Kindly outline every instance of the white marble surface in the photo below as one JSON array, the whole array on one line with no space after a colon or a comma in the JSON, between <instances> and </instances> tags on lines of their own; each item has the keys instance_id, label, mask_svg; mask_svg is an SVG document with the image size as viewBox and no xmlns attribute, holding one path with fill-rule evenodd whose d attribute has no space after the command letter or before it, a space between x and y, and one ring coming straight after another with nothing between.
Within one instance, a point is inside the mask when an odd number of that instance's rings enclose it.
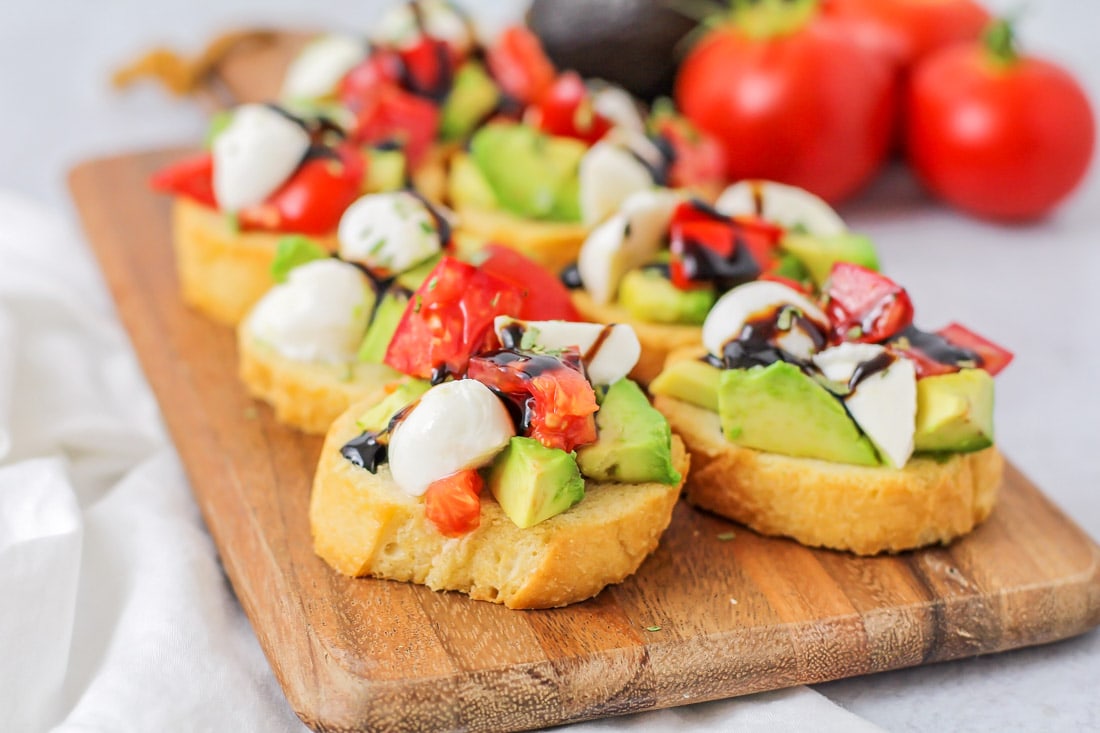
<instances>
[{"instance_id":1,"label":"white marble surface","mask_svg":"<svg viewBox=\"0 0 1100 733\"><path fill-rule=\"evenodd\" d=\"M1095 539L1100 533L1100 401L1095 388L1100 349L1095 320L1100 309L1100 169L1095 162L1085 183L1050 219L1027 227L1003 227L969 219L927 200L899 165L887 172L861 197L842 211L852 227L876 237L886 268L912 291L920 323L933 327L957 319L1016 351L1016 361L998 380L998 438L1006 454ZM14 189L47 202L72 217L63 179L69 166L85 157L196 140L205 126L199 109L146 86L118 96L106 87L111 68L157 41L196 51L211 34L238 23L322 27L365 27L381 3L350 3L345 0L243 0L222 3L175 0L151 3L140 0L53 0L48 3L4 3L0 11L0 189ZM1100 631L1079 638L1032 649L837 682L815 688L842 705L891 731L1100 730ZM1095 107L1100 101L1100 48L1094 36L1100 25L1100 6L1093 0L1032 0L1019 31L1028 48L1067 65L1084 83ZM517 14L517 2L465 3L493 19ZM1005 0L987 4L1001 10L1018 4Z\"/></svg>"}]
</instances>

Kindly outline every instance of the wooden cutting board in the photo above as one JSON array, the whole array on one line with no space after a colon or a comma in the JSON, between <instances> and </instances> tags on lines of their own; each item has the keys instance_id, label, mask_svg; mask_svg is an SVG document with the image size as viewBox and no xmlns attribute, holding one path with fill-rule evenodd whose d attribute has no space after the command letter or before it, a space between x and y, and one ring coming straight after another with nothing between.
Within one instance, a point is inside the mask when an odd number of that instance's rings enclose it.
<instances>
[{"instance_id":1,"label":"wooden cutting board","mask_svg":"<svg viewBox=\"0 0 1100 733\"><path fill-rule=\"evenodd\" d=\"M311 550L307 511L311 478L322 442L276 424L270 410L249 398L237 381L234 333L187 310L178 299L169 230L169 201L146 190L148 174L180 152L164 151L86 162L72 173L71 186L85 229L158 400L234 589L294 710L316 731L524 729L672 706L1039 644L1078 634L1100 623L1100 549L1017 471L1009 467L998 507L982 527L955 545L888 557L860 558L764 537L681 504L659 548L632 579L583 604L548 611L519 611L398 582L348 579L330 570Z\"/></svg>"}]
</instances>

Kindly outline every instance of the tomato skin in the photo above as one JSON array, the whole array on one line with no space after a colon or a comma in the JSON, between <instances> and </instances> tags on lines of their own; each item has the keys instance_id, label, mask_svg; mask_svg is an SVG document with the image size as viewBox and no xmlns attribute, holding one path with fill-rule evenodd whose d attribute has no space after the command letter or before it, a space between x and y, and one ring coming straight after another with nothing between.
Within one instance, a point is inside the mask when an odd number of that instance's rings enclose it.
<instances>
[{"instance_id":1,"label":"tomato skin","mask_svg":"<svg viewBox=\"0 0 1100 733\"><path fill-rule=\"evenodd\" d=\"M321 157L308 160L274 193L263 204L238 211L238 220L242 228L297 233L309 235L324 235L335 230L344 211L359 197L365 173L365 159L355 146L345 144L334 148L336 158Z\"/></svg>"},{"instance_id":2,"label":"tomato skin","mask_svg":"<svg viewBox=\"0 0 1100 733\"><path fill-rule=\"evenodd\" d=\"M957 323L952 323L936 333L955 345L972 350L980 356L982 361L980 367L994 376L1003 370L1014 358L1013 353L975 333Z\"/></svg>"},{"instance_id":3,"label":"tomato skin","mask_svg":"<svg viewBox=\"0 0 1100 733\"><path fill-rule=\"evenodd\" d=\"M668 185L673 188L716 187L726 184L725 172L727 164L723 147L713 136L696 129L686 119L677 117L663 120L656 126L657 133L667 141L674 153L668 176Z\"/></svg>"},{"instance_id":4,"label":"tomato skin","mask_svg":"<svg viewBox=\"0 0 1100 733\"><path fill-rule=\"evenodd\" d=\"M866 34L877 33L879 40L873 42L888 53L896 54L900 63L910 65L935 50L955 43L978 40L991 19L989 12L974 0L829 0L825 9L829 14L852 22Z\"/></svg>"},{"instance_id":5,"label":"tomato skin","mask_svg":"<svg viewBox=\"0 0 1100 733\"><path fill-rule=\"evenodd\" d=\"M978 44L957 45L932 55L914 69L907 97L907 159L918 178L932 193L960 209L979 216L1006 221L1035 219L1049 212L1077 186L1088 168L1095 141L1095 121L1087 97L1074 79L1060 67L1035 57L1022 57L1011 63L999 64Z\"/></svg>"},{"instance_id":6,"label":"tomato skin","mask_svg":"<svg viewBox=\"0 0 1100 733\"><path fill-rule=\"evenodd\" d=\"M441 114L439 108L429 100L404 90L395 83L380 83L371 92L359 98L351 108L356 115L356 125L350 139L362 144L373 144L396 138L402 144L410 165L414 167L419 164L430 149L437 136Z\"/></svg>"},{"instance_id":7,"label":"tomato skin","mask_svg":"<svg viewBox=\"0 0 1100 733\"><path fill-rule=\"evenodd\" d=\"M523 298L521 288L451 257L444 256L412 296L384 356L384 363L405 374L431 380L441 368L451 375L464 374L471 355L485 349L497 340L491 326L496 315L513 315L519 312Z\"/></svg>"},{"instance_id":8,"label":"tomato skin","mask_svg":"<svg viewBox=\"0 0 1100 733\"><path fill-rule=\"evenodd\" d=\"M673 213L669 227L670 253L669 269L671 282L680 289L687 290L703 285L716 284L722 289L757 277L762 273L774 268L777 262L776 249L783 233L782 229L754 217L727 217L699 201L686 201L679 204Z\"/></svg>"},{"instance_id":9,"label":"tomato skin","mask_svg":"<svg viewBox=\"0 0 1100 733\"><path fill-rule=\"evenodd\" d=\"M487 51L487 64L491 74L508 96L524 105L529 105L540 99L553 83L557 74L554 66L545 53L537 36L527 28L520 26L513 26L505 29Z\"/></svg>"},{"instance_id":10,"label":"tomato skin","mask_svg":"<svg viewBox=\"0 0 1100 733\"><path fill-rule=\"evenodd\" d=\"M426 518L446 537L458 537L477 529L480 524L480 494L483 487L483 479L477 470L469 469L438 479L430 484L424 495Z\"/></svg>"},{"instance_id":11,"label":"tomato skin","mask_svg":"<svg viewBox=\"0 0 1100 733\"><path fill-rule=\"evenodd\" d=\"M569 291L558 278L537 263L513 249L502 245L490 243L481 250L488 255L479 265L479 270L507 281L520 288L523 293L523 302L517 317L524 320L555 320L578 321L582 320L572 301Z\"/></svg>"},{"instance_id":12,"label":"tomato skin","mask_svg":"<svg viewBox=\"0 0 1100 733\"><path fill-rule=\"evenodd\" d=\"M824 289L826 300L824 309L833 330L833 342L879 343L897 334L912 323L914 308L906 291L888 277L864 267L846 262L838 262L833 268Z\"/></svg>"},{"instance_id":13,"label":"tomato skin","mask_svg":"<svg viewBox=\"0 0 1100 733\"><path fill-rule=\"evenodd\" d=\"M728 179L767 178L806 188L834 204L852 195L872 178L885 158L890 145L897 93L893 64L852 40L838 21L820 15L792 34L760 40L748 37L734 27L722 27L705 36L684 61L676 80L675 99L686 116L721 142L726 152Z\"/></svg>"},{"instance_id":14,"label":"tomato skin","mask_svg":"<svg viewBox=\"0 0 1100 733\"><path fill-rule=\"evenodd\" d=\"M595 111L591 96L583 80L576 72L568 71L560 75L538 100L527 110L526 121L546 133L555 136L570 137L592 145L605 135L613 126L609 120Z\"/></svg>"},{"instance_id":15,"label":"tomato skin","mask_svg":"<svg viewBox=\"0 0 1100 733\"><path fill-rule=\"evenodd\" d=\"M150 179L150 186L157 191L186 197L212 208L217 208L213 187L213 157L208 151L176 162L155 172Z\"/></svg>"}]
</instances>

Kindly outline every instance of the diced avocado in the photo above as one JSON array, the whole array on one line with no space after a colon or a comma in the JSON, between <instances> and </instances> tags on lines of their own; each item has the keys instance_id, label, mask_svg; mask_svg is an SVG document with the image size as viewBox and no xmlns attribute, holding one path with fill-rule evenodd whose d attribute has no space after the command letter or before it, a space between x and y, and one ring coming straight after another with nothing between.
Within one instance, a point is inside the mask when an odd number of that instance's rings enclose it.
<instances>
[{"instance_id":1,"label":"diced avocado","mask_svg":"<svg viewBox=\"0 0 1100 733\"><path fill-rule=\"evenodd\" d=\"M579 176L573 175L566 180L556 195L553 206L546 218L551 221L574 222L581 222L582 215L580 206L579 185Z\"/></svg>"},{"instance_id":2,"label":"diced avocado","mask_svg":"<svg viewBox=\"0 0 1100 733\"><path fill-rule=\"evenodd\" d=\"M618 297L619 303L628 310L632 317L645 322L701 325L715 302L716 296L712 287L684 290L676 287L658 270L642 268L627 272L620 282Z\"/></svg>"},{"instance_id":3,"label":"diced avocado","mask_svg":"<svg viewBox=\"0 0 1100 733\"><path fill-rule=\"evenodd\" d=\"M719 384L718 403L722 431L728 440L742 446L785 455L814 458L841 463L875 466L880 463L875 450L866 436L861 433L840 400L794 365L786 362L776 362L766 367L722 370Z\"/></svg>"},{"instance_id":4,"label":"diced avocado","mask_svg":"<svg viewBox=\"0 0 1100 733\"><path fill-rule=\"evenodd\" d=\"M772 274L802 283L811 279L809 272L800 260L796 257L788 253L781 253L778 259L778 263L774 270L771 270Z\"/></svg>"},{"instance_id":5,"label":"diced avocado","mask_svg":"<svg viewBox=\"0 0 1100 733\"><path fill-rule=\"evenodd\" d=\"M506 515L520 528L527 528L565 511L582 499L585 491L585 484L573 455L560 449L546 447L534 438L515 436L493 462L488 479L489 488Z\"/></svg>"},{"instance_id":6,"label":"diced avocado","mask_svg":"<svg viewBox=\"0 0 1100 733\"><path fill-rule=\"evenodd\" d=\"M399 381L387 386L388 393L382 400L372 406L357 419L357 427L362 431L379 432L386 428L395 414L407 405L420 398L431 386L430 381L406 377Z\"/></svg>"},{"instance_id":7,"label":"diced avocado","mask_svg":"<svg viewBox=\"0 0 1100 733\"><path fill-rule=\"evenodd\" d=\"M668 364L658 377L649 384L649 391L655 395L663 395L684 401L717 413L719 406L718 393L722 370L708 363L694 359L686 359Z\"/></svg>"},{"instance_id":8,"label":"diced avocado","mask_svg":"<svg viewBox=\"0 0 1100 733\"><path fill-rule=\"evenodd\" d=\"M682 477L672 464L671 451L671 429L665 417L653 407L636 383L624 377L610 386L596 415L598 440L578 450L577 462L583 475L596 480L629 483L642 483L653 482L671 484L678 483Z\"/></svg>"},{"instance_id":9,"label":"diced avocado","mask_svg":"<svg viewBox=\"0 0 1100 733\"><path fill-rule=\"evenodd\" d=\"M386 292L378 306L358 351L358 362L381 364L398 325L408 303L409 295L402 290L390 290Z\"/></svg>"},{"instance_id":10,"label":"diced avocado","mask_svg":"<svg viewBox=\"0 0 1100 733\"><path fill-rule=\"evenodd\" d=\"M232 110L224 109L213 113L209 121L207 131L204 138L204 147L208 149L212 147L215 138L223 131L227 128L232 121L233 114Z\"/></svg>"},{"instance_id":11,"label":"diced avocado","mask_svg":"<svg viewBox=\"0 0 1100 733\"><path fill-rule=\"evenodd\" d=\"M365 193L374 193L400 190L405 187L407 175L405 153L400 150L396 150L372 148L367 151L367 175L364 184Z\"/></svg>"},{"instance_id":12,"label":"diced avocado","mask_svg":"<svg viewBox=\"0 0 1100 733\"><path fill-rule=\"evenodd\" d=\"M981 369L964 369L955 373L925 377L917 381L917 409L914 442L916 451L936 451L967 452L983 449L993 444L993 415L994 391L992 375Z\"/></svg>"},{"instance_id":13,"label":"diced avocado","mask_svg":"<svg viewBox=\"0 0 1100 733\"><path fill-rule=\"evenodd\" d=\"M480 63L473 61L467 61L457 70L452 88L442 108L441 114L440 131L444 140L460 140L470 135L480 122L496 108L500 97L500 93L495 83Z\"/></svg>"},{"instance_id":14,"label":"diced avocado","mask_svg":"<svg viewBox=\"0 0 1100 733\"><path fill-rule=\"evenodd\" d=\"M442 255L436 255L409 269L396 276L396 281L398 285L411 291L416 291L441 259Z\"/></svg>"},{"instance_id":15,"label":"diced avocado","mask_svg":"<svg viewBox=\"0 0 1100 733\"><path fill-rule=\"evenodd\" d=\"M544 219L575 213L571 201L576 195L576 188L568 184L577 177L579 163L587 149L582 142L566 138L552 138L528 126L505 123L491 123L478 130L471 139L470 147L471 157L489 185L502 208L527 218Z\"/></svg>"},{"instance_id":16,"label":"diced avocado","mask_svg":"<svg viewBox=\"0 0 1100 733\"><path fill-rule=\"evenodd\" d=\"M452 160L448 182L448 194L453 205L459 209L468 208L493 210L500 208L499 202L488 181L470 156L463 153L457 153Z\"/></svg>"},{"instance_id":17,"label":"diced avocado","mask_svg":"<svg viewBox=\"0 0 1100 733\"><path fill-rule=\"evenodd\" d=\"M290 271L296 267L312 261L329 257L329 253L314 241L306 236L298 235L289 235L279 239L275 256L270 269L273 280L278 283L285 282Z\"/></svg>"},{"instance_id":18,"label":"diced avocado","mask_svg":"<svg viewBox=\"0 0 1100 733\"><path fill-rule=\"evenodd\" d=\"M880 268L877 255L873 244L869 238L863 235L848 232L828 237L820 237L804 233L787 232L779 245L782 249L798 258L808 271L815 284L820 287L827 279L834 264L841 261L854 263L876 271Z\"/></svg>"}]
</instances>

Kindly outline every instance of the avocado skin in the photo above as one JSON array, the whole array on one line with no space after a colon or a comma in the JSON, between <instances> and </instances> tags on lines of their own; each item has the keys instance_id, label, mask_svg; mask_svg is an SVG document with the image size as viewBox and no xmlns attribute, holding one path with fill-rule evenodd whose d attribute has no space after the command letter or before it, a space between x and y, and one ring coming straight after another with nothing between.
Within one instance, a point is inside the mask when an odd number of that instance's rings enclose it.
<instances>
[{"instance_id":1,"label":"avocado skin","mask_svg":"<svg viewBox=\"0 0 1100 733\"><path fill-rule=\"evenodd\" d=\"M573 455L560 449L543 446L537 439L515 436L493 462L487 482L490 490L506 515L520 528L527 528L567 510L584 497L585 484Z\"/></svg>"},{"instance_id":2,"label":"avocado skin","mask_svg":"<svg viewBox=\"0 0 1100 733\"><path fill-rule=\"evenodd\" d=\"M673 10L662 0L534 0L527 14L527 24L540 39L549 57L559 68L575 70L584 77L599 78L622 86L632 93L647 100L670 94L680 58L676 45L696 26L695 21Z\"/></svg>"},{"instance_id":3,"label":"avocado skin","mask_svg":"<svg viewBox=\"0 0 1100 733\"><path fill-rule=\"evenodd\" d=\"M636 383L624 377L610 386L596 415L598 440L578 450L577 462L583 475L596 480L629 483L678 483L681 477L671 463L671 429L665 417L653 407Z\"/></svg>"}]
</instances>

